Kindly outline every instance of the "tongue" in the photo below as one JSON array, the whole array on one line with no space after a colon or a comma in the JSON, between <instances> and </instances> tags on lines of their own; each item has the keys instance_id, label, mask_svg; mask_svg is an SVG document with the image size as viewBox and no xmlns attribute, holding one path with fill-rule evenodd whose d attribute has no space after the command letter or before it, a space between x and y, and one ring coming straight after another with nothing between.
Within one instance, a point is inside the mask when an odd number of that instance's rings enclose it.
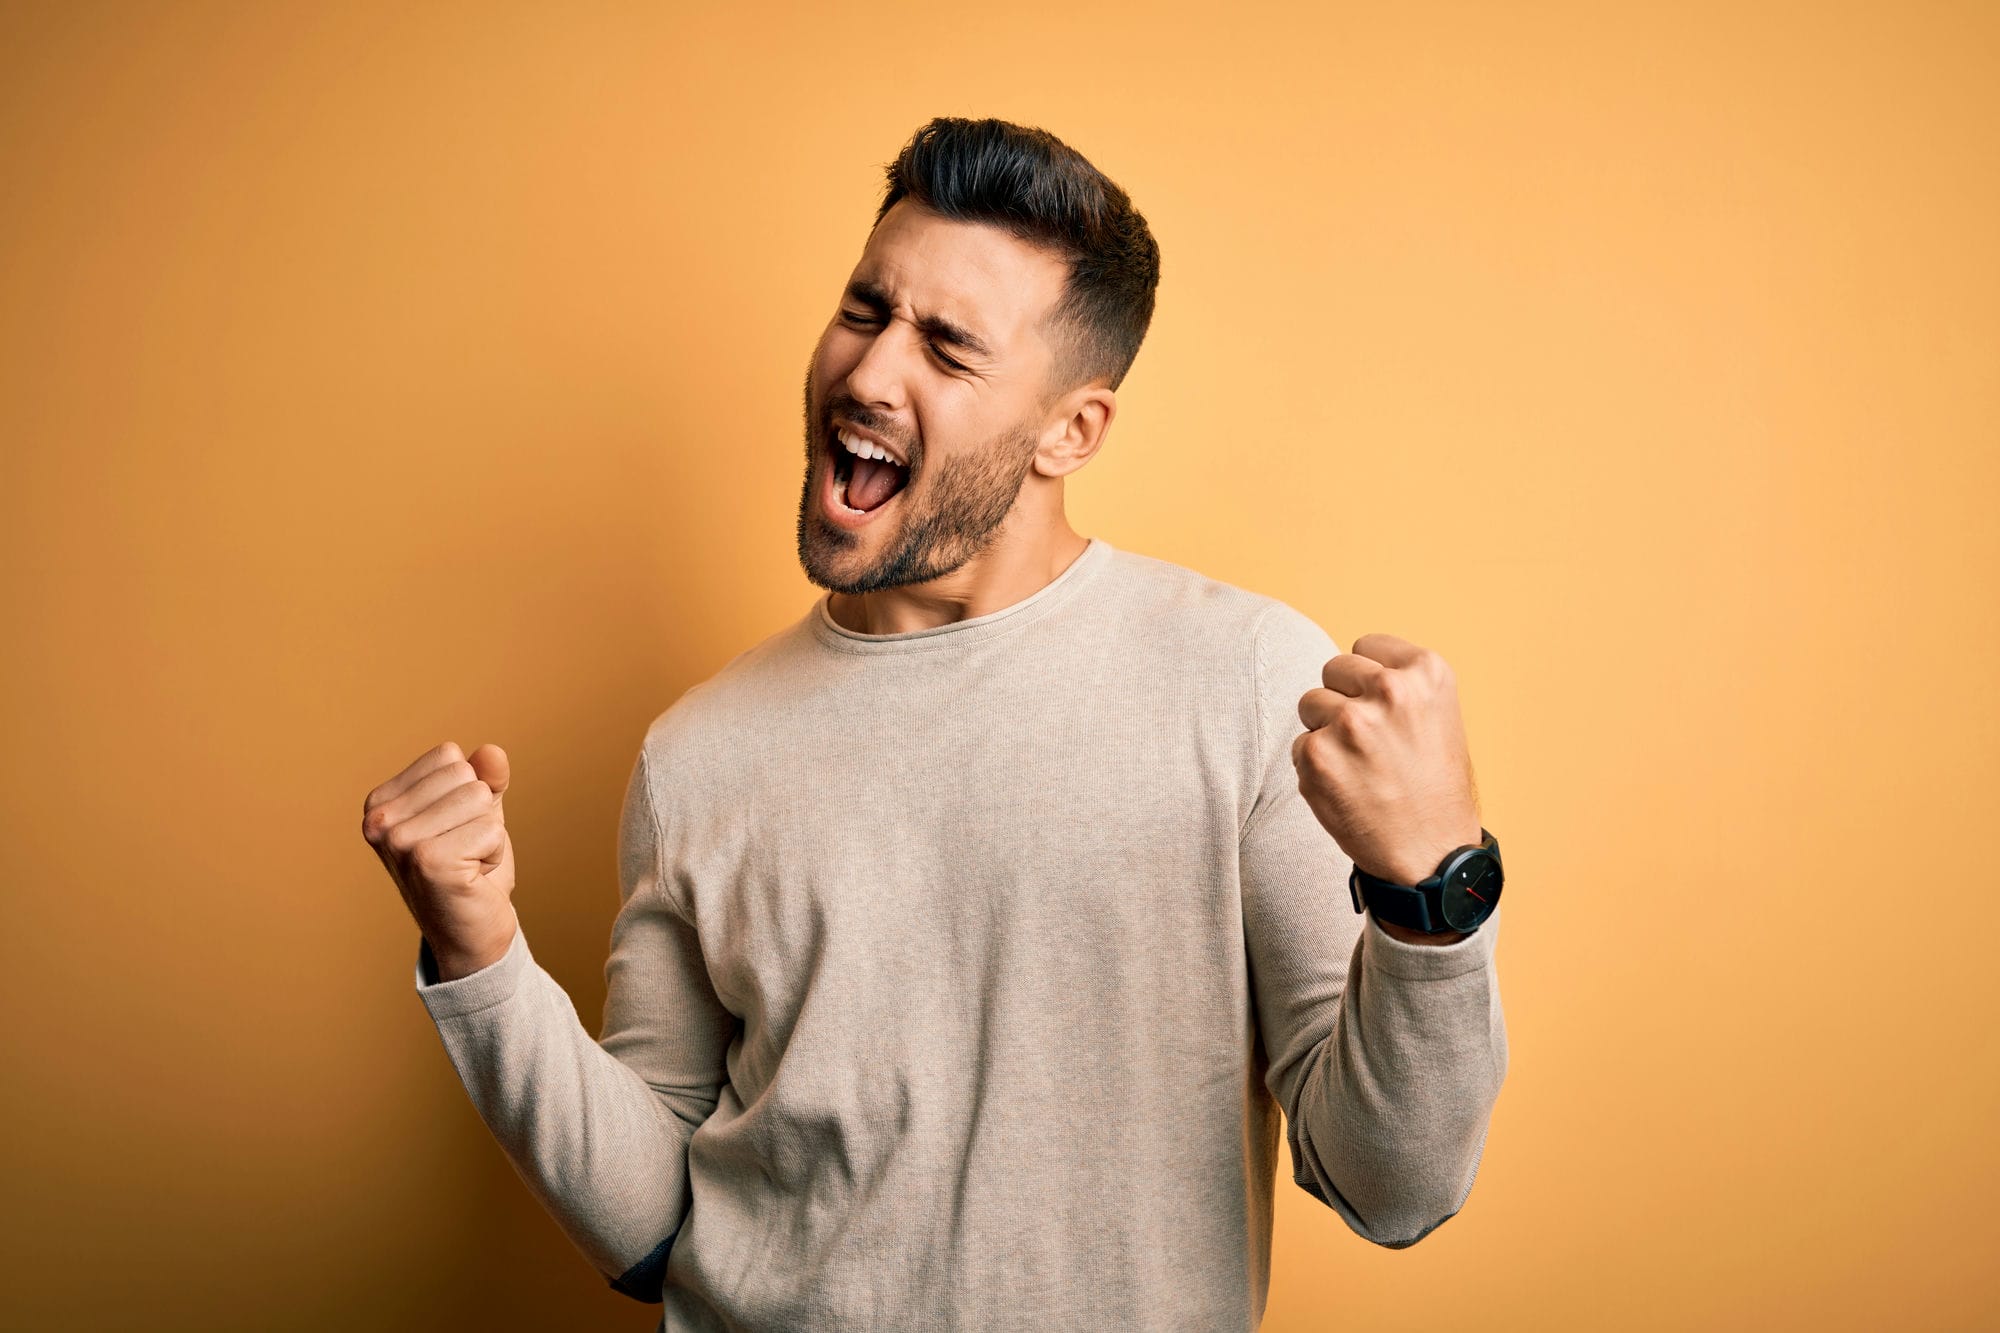
<instances>
[{"instance_id":1,"label":"tongue","mask_svg":"<svg viewBox=\"0 0 2000 1333\"><path fill-rule=\"evenodd\" d=\"M904 470L890 463L856 457L854 461L853 471L848 485L847 500L850 506L859 510L868 511L877 508L900 489L905 479Z\"/></svg>"}]
</instances>

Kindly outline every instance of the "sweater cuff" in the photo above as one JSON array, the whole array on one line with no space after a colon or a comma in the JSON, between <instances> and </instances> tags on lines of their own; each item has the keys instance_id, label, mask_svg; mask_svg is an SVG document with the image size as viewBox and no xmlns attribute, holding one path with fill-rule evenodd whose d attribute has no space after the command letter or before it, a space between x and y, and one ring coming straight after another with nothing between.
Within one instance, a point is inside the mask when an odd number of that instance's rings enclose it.
<instances>
[{"instance_id":1,"label":"sweater cuff","mask_svg":"<svg viewBox=\"0 0 2000 1333\"><path fill-rule=\"evenodd\" d=\"M1486 921L1466 938L1444 945L1416 944L1396 939L1381 928L1372 911L1365 912L1366 924L1364 931L1366 966L1371 970L1411 980L1439 980L1451 978L1491 965L1496 947L1499 922L1504 907L1497 905Z\"/></svg>"},{"instance_id":2,"label":"sweater cuff","mask_svg":"<svg viewBox=\"0 0 2000 1333\"><path fill-rule=\"evenodd\" d=\"M436 960L427 940L420 935L418 957L413 978L417 992L434 1021L458 1017L494 1006L510 999L533 962L523 929L518 925L506 953L489 965L464 976L445 981L434 980L438 975Z\"/></svg>"}]
</instances>

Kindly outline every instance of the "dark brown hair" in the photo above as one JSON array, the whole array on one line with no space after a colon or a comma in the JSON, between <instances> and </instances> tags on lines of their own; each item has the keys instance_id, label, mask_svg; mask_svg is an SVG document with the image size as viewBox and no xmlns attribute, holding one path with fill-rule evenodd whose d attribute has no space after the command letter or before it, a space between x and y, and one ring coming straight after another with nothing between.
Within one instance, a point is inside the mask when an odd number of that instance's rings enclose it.
<instances>
[{"instance_id":1,"label":"dark brown hair","mask_svg":"<svg viewBox=\"0 0 2000 1333\"><path fill-rule=\"evenodd\" d=\"M1056 354L1046 389L1048 401L1100 377L1115 391L1135 358L1152 318L1159 272L1159 251L1145 220L1124 191L1076 151L1045 130L991 118L937 117L916 131L887 170L886 191L875 222L905 196L949 219L998 225L1020 240L1052 251L1069 264L1069 278L1041 326Z\"/></svg>"}]
</instances>

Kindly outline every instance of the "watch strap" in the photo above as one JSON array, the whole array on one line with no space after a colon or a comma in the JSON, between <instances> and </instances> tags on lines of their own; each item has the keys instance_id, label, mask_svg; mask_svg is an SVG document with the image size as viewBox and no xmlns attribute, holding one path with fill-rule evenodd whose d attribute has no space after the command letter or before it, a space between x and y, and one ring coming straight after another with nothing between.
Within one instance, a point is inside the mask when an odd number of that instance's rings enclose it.
<instances>
[{"instance_id":1,"label":"watch strap","mask_svg":"<svg viewBox=\"0 0 2000 1333\"><path fill-rule=\"evenodd\" d=\"M1380 920L1424 932L1432 932L1443 928L1432 924L1431 895L1420 887L1400 885L1365 874L1357 868L1350 874L1350 888L1356 913L1362 912L1364 905ZM1365 903L1362 884L1365 878L1367 885ZM1442 886L1433 885L1433 893Z\"/></svg>"}]
</instances>

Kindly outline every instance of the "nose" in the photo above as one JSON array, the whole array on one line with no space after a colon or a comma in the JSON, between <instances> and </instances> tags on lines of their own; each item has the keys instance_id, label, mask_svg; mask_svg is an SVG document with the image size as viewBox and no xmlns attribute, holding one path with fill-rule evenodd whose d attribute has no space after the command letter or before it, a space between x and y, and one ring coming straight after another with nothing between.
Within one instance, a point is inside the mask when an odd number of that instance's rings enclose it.
<instances>
[{"instance_id":1,"label":"nose","mask_svg":"<svg viewBox=\"0 0 2000 1333\"><path fill-rule=\"evenodd\" d=\"M857 401L890 412L900 412L904 405L904 390L910 355L922 355L914 330L892 319L882 330L869 340L860 360L847 375L847 390Z\"/></svg>"}]
</instances>

